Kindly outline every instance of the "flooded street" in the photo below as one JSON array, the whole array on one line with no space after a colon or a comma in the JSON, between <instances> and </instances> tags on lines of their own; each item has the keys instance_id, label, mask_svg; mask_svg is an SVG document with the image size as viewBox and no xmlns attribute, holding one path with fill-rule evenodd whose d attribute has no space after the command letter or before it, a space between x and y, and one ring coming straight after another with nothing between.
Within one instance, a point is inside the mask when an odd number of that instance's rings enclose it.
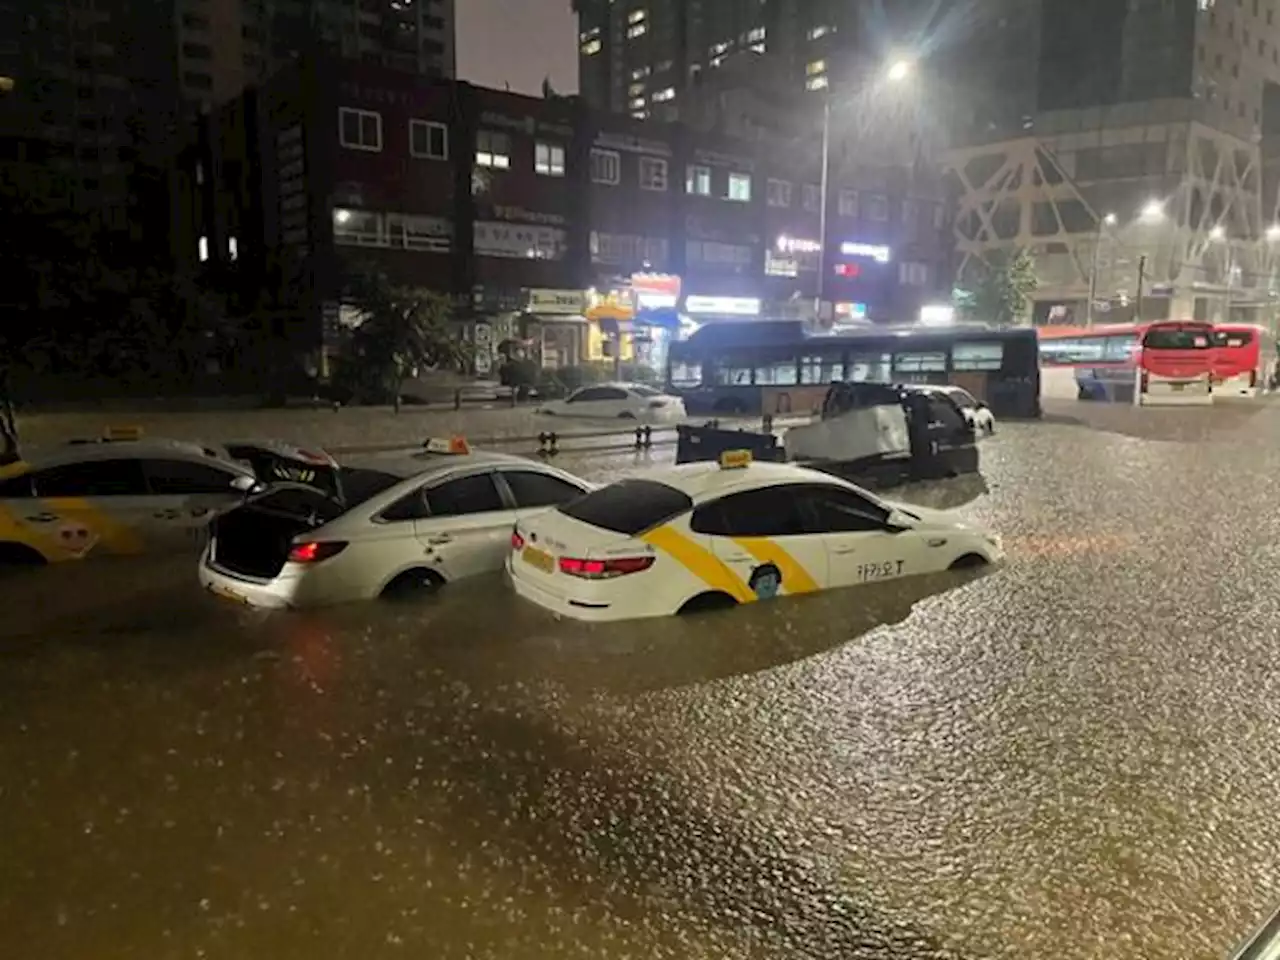
<instances>
[{"instance_id":1,"label":"flooded street","mask_svg":"<svg viewBox=\"0 0 1280 960\"><path fill-rule=\"evenodd\" d=\"M198 590L193 559L86 563L0 581L0 955L57 960L480 958L1000 958L1220 960L1279 901L1280 779L1280 408L1207 410L1061 413L1040 424L1005 424L983 449L985 481L912 489L908 497L989 524L1006 538L1009 564L992 574L954 574L763 604L709 617L594 627L557 622L517 600L497 577L452 586L433 603L271 616L221 604ZM597 480L644 468L644 454L563 455L557 465ZM85 432L61 422L32 428L47 440ZM249 422L228 425L220 436L264 435ZM495 417L492 432L525 430Z\"/></svg>"}]
</instances>

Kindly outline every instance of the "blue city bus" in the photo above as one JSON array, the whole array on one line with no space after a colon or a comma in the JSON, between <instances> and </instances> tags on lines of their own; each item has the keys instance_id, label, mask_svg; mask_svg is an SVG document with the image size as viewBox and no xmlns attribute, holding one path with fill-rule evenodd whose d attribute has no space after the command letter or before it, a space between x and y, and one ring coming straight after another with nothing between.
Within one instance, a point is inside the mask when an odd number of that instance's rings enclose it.
<instances>
[{"instance_id":1,"label":"blue city bus","mask_svg":"<svg viewBox=\"0 0 1280 960\"><path fill-rule=\"evenodd\" d=\"M980 327L915 328L868 330L839 336L807 334L803 323L792 321L743 321L706 324L687 340L670 345L665 380L668 391L683 398L690 415L749 415L807 413L820 409L828 386L837 381L950 385L961 387L988 405L997 416L1032 419L1041 415L1038 337L1034 328L997 330Z\"/></svg>"}]
</instances>

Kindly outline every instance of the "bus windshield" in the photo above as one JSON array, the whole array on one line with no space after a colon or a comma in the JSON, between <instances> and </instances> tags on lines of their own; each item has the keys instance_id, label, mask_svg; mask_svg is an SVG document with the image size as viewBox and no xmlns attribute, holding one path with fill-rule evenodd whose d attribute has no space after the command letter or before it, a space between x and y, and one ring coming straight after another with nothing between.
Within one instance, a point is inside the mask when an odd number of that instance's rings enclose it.
<instances>
[{"instance_id":1,"label":"bus windshield","mask_svg":"<svg viewBox=\"0 0 1280 960\"><path fill-rule=\"evenodd\" d=\"M1209 350L1212 345L1211 329L1206 327L1151 327L1143 337L1142 345L1145 350Z\"/></svg>"}]
</instances>

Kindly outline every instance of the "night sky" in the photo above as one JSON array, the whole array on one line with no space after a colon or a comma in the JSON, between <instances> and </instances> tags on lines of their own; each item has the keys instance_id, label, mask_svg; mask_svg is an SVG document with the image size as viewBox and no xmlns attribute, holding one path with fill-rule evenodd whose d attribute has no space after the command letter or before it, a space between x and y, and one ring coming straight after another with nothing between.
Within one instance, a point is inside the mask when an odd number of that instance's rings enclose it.
<instances>
[{"instance_id":1,"label":"night sky","mask_svg":"<svg viewBox=\"0 0 1280 960\"><path fill-rule=\"evenodd\" d=\"M512 91L540 95L543 79L547 76L558 93L577 92L577 25L569 0L456 0L458 30L458 69L460 78L481 85L502 89L508 82Z\"/></svg>"}]
</instances>

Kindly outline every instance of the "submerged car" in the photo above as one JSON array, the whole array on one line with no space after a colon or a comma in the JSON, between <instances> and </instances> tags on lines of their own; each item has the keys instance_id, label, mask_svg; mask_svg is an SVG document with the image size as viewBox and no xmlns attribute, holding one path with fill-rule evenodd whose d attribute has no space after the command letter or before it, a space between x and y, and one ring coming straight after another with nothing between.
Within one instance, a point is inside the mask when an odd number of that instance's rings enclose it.
<instances>
[{"instance_id":1,"label":"submerged car","mask_svg":"<svg viewBox=\"0 0 1280 960\"><path fill-rule=\"evenodd\" d=\"M686 416L684 403L679 397L668 395L645 384L631 383L606 383L584 387L570 394L566 399L544 403L536 410L540 414L588 418L635 420L644 423L670 423L684 420Z\"/></svg>"},{"instance_id":2,"label":"submerged car","mask_svg":"<svg viewBox=\"0 0 1280 960\"><path fill-rule=\"evenodd\" d=\"M1005 556L999 538L940 511L892 503L838 477L792 464L754 462L743 452L729 452L718 461L676 465L639 478L619 481L536 517L516 522L506 569L518 595L562 617L594 622L701 612L785 596L998 562Z\"/></svg>"},{"instance_id":3,"label":"submerged car","mask_svg":"<svg viewBox=\"0 0 1280 960\"><path fill-rule=\"evenodd\" d=\"M141 438L140 433L116 431L93 441L72 442L0 468L0 565L36 565L83 559L91 555L131 555L145 552L195 550L203 540L208 522L220 510L238 504L259 481L250 465L232 458L226 450L173 440Z\"/></svg>"},{"instance_id":4,"label":"submerged car","mask_svg":"<svg viewBox=\"0 0 1280 960\"><path fill-rule=\"evenodd\" d=\"M271 608L302 608L384 597L398 598L431 592L448 582L502 568L513 524L594 490L592 484L543 463L500 453L476 451L456 440L430 442L421 453L366 457L342 464L333 493L300 483L278 483L216 518L199 570L200 583L210 592L243 604Z\"/></svg>"}]
</instances>

